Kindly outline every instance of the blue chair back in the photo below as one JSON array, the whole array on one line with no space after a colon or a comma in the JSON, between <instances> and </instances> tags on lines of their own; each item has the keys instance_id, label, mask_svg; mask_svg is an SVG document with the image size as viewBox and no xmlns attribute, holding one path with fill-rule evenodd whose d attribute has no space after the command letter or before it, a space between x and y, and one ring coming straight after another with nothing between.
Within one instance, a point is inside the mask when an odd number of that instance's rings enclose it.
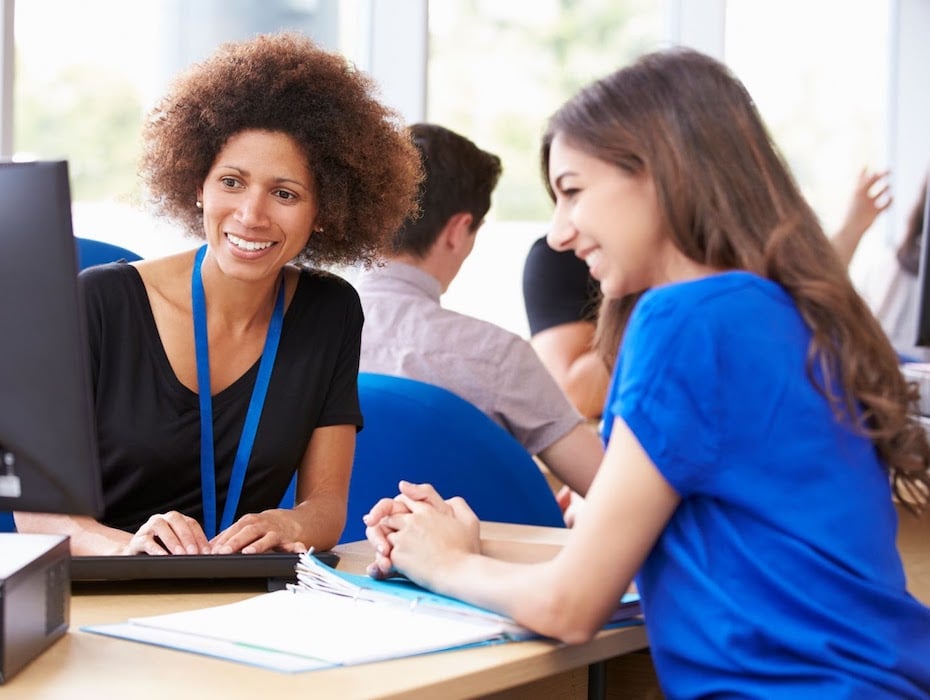
<instances>
[{"instance_id":1,"label":"blue chair back","mask_svg":"<svg viewBox=\"0 0 930 700\"><path fill-rule=\"evenodd\" d=\"M442 497L463 496L481 520L560 527L564 526L562 514L548 483L536 462L520 443L479 409L455 394L440 387L400 377L360 373L358 380L360 402L365 424L358 436L349 493L347 523L340 542L363 540L365 527L361 519L379 498L396 496L398 480L434 484Z\"/></svg>"},{"instance_id":2,"label":"blue chair back","mask_svg":"<svg viewBox=\"0 0 930 700\"><path fill-rule=\"evenodd\" d=\"M75 237L79 269L83 269L91 266L113 262L123 259L129 262L140 260L141 256L125 248L112 244L85 238ZM5 511L0 511L0 532L15 532L15 525L12 513Z\"/></svg>"},{"instance_id":3,"label":"blue chair back","mask_svg":"<svg viewBox=\"0 0 930 700\"><path fill-rule=\"evenodd\" d=\"M79 269L84 269L92 266L114 262L124 259L128 262L139 261L142 257L127 249L117 245L91 239L76 237L78 260Z\"/></svg>"}]
</instances>

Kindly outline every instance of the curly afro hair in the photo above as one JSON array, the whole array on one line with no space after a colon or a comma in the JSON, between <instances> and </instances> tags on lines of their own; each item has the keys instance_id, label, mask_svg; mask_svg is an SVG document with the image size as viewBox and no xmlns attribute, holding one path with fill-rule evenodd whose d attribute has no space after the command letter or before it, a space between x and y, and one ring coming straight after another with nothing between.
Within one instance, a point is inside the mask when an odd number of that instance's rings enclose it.
<instances>
[{"instance_id":1,"label":"curly afro hair","mask_svg":"<svg viewBox=\"0 0 930 700\"><path fill-rule=\"evenodd\" d=\"M389 237L417 207L417 186L422 176L420 160L399 115L376 100L376 83L341 56L320 49L311 39L296 33L284 32L221 45L213 56L182 73L150 114L143 130L143 150L139 170L155 213L178 222L191 236L204 237L202 213L195 205L197 191L228 138L244 130L253 129L286 133L302 147L315 178L320 213L317 222L324 231L313 234L297 261L322 266L361 263L369 265L378 259Z\"/></svg>"}]
</instances>

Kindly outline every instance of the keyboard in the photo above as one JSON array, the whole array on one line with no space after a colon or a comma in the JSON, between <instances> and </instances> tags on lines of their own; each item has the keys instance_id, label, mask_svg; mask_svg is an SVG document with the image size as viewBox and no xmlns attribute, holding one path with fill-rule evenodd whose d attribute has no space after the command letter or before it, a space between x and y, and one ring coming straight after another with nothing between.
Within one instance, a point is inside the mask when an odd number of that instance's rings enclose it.
<instances>
[{"instance_id":1,"label":"keyboard","mask_svg":"<svg viewBox=\"0 0 930 700\"><path fill-rule=\"evenodd\" d=\"M295 567L300 555L286 552L268 552L256 554L184 555L150 555L72 556L71 561L71 581L179 580L214 579L273 579L296 580ZM335 567L339 560L339 556L331 552L314 552L315 556L328 565Z\"/></svg>"}]
</instances>

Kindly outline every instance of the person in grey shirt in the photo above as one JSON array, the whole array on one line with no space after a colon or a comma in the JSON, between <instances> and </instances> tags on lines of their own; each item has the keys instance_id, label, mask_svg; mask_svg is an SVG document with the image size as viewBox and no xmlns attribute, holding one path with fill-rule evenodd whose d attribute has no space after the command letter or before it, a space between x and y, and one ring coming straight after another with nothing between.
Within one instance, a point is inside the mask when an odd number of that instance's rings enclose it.
<instances>
[{"instance_id":1,"label":"person in grey shirt","mask_svg":"<svg viewBox=\"0 0 930 700\"><path fill-rule=\"evenodd\" d=\"M420 214L407 219L391 240L386 264L359 271L354 282L362 302L365 318L362 335L360 371L401 376L440 386L471 402L509 432L567 486L558 496L570 524L577 502L577 494L585 494L603 457L603 447L595 429L580 416L527 341L497 325L441 307L440 299L472 249L501 172L500 158L477 147L472 141L442 126L420 123L408 128L421 155L425 176L419 191Z\"/></svg>"}]
</instances>

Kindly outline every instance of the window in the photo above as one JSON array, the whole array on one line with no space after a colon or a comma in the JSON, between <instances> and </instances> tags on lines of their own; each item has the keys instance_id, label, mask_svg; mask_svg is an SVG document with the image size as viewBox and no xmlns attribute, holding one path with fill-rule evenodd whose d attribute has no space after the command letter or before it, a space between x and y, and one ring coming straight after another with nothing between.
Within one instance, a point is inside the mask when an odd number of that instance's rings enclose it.
<instances>
[{"instance_id":1,"label":"window","mask_svg":"<svg viewBox=\"0 0 930 700\"><path fill-rule=\"evenodd\" d=\"M760 3L754 0L727 0L725 60L746 85L802 189L829 232L839 227L859 169L865 166L878 169L888 167L889 35L890 10L888 0L864 0L853 5L839 0L822 0L813 3L802 0L786 0L776 3Z\"/></svg>"},{"instance_id":2,"label":"window","mask_svg":"<svg viewBox=\"0 0 930 700\"><path fill-rule=\"evenodd\" d=\"M429 3L429 52L427 118L471 138L479 146L502 157L503 171L486 223L477 237L475 248L442 300L445 306L489 320L525 336L528 332L521 287L523 261L532 241L545 233L552 209L541 178L538 156L540 141L548 116L582 86L616 69L642 53L657 48L662 38L662 0L474 0L454 2L440 0Z\"/></svg>"},{"instance_id":3,"label":"window","mask_svg":"<svg viewBox=\"0 0 930 700\"><path fill-rule=\"evenodd\" d=\"M195 244L141 213L135 167L142 116L178 71L205 56L220 42L284 28L302 30L328 48L341 51L385 85L385 97L412 119L422 115L422 22L428 13L427 119L458 131L503 158L504 172L487 222L469 259L443 300L448 306L495 322L523 335L527 332L520 285L524 256L532 240L545 232L551 209L539 174L538 145L547 117L579 87L668 42L668 31L723 58L747 85L800 184L829 231L840 222L858 170L865 165L923 172L926 166L902 163L927 140L923 126L926 100L918 86L925 50L893 76L892 55L900 32L913 33L910 45L924 45L919 29L926 14L926 0L867 0L851 5L841 0L762 2L755 0L296 0L153 0L143 3L120 0L19 0L15 5L14 151L19 157L68 158L71 165L77 234L118 243L149 257ZM915 184L894 182L899 203L913 195ZM904 104L900 92L910 74L912 96ZM414 96L397 99L402 87Z\"/></svg>"},{"instance_id":4,"label":"window","mask_svg":"<svg viewBox=\"0 0 930 700\"><path fill-rule=\"evenodd\" d=\"M14 156L21 158L68 158L72 187L75 234L117 243L148 257L195 246L195 242L173 230L166 222L152 222L139 206L141 195L136 175L140 128L145 114L177 72L208 55L219 43L286 28L303 31L331 50L339 47L352 30L356 3L336 0L222 0L127 2L123 0L21 0L15 5Z\"/></svg>"}]
</instances>

